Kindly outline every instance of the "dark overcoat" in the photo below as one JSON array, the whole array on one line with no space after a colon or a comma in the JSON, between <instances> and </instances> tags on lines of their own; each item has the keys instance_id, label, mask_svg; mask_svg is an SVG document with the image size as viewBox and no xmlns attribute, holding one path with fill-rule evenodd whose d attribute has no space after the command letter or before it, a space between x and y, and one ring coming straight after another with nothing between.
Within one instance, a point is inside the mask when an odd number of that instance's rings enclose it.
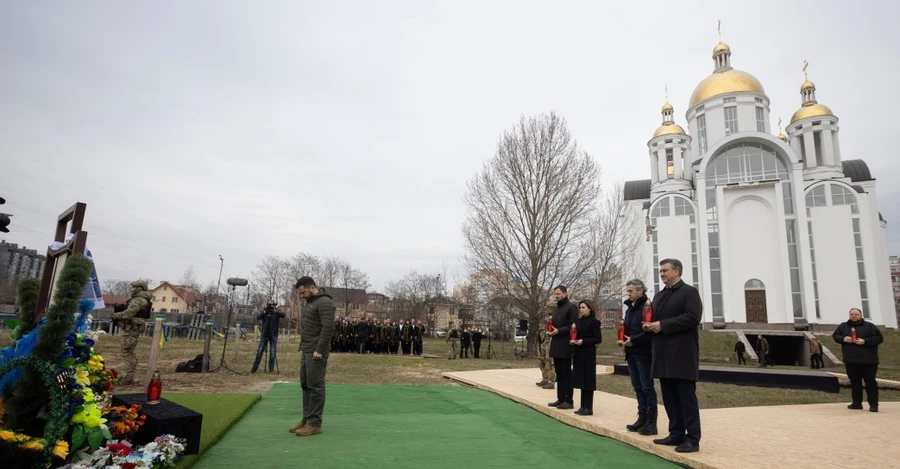
<instances>
[{"instance_id":1,"label":"dark overcoat","mask_svg":"<svg viewBox=\"0 0 900 469\"><path fill-rule=\"evenodd\" d=\"M567 297L562 300L557 302L557 306L552 313L552 322L554 327L558 329L558 334L551 337L549 353L550 357L555 358L572 358L572 349L569 343L569 335L571 326L578 317L578 309L576 304L571 302Z\"/></svg>"},{"instance_id":2,"label":"dark overcoat","mask_svg":"<svg viewBox=\"0 0 900 469\"><path fill-rule=\"evenodd\" d=\"M662 331L652 335L652 378L670 378L697 381L699 373L699 340L698 327L702 318L702 302L698 290L680 280L676 284L663 290L653 299L653 321L659 321Z\"/></svg>"},{"instance_id":3,"label":"dark overcoat","mask_svg":"<svg viewBox=\"0 0 900 469\"><path fill-rule=\"evenodd\" d=\"M576 319L577 339L582 339L582 344L573 346L573 387L587 391L592 391L596 389L596 381L597 375L596 368L597 344L602 343L601 326L600 321L591 315L581 318Z\"/></svg>"}]
</instances>

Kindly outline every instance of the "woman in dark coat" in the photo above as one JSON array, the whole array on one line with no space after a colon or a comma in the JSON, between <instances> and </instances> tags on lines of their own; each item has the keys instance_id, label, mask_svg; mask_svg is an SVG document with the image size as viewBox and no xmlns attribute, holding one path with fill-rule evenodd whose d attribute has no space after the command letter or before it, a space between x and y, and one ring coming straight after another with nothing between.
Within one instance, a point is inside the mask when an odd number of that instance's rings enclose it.
<instances>
[{"instance_id":1,"label":"woman in dark coat","mask_svg":"<svg viewBox=\"0 0 900 469\"><path fill-rule=\"evenodd\" d=\"M578 306L579 315L574 325L577 331L577 339L570 342L574 350L573 387L581 390L581 408L574 412L579 415L592 415L593 394L596 389L596 346L602 341L600 321L596 317L596 310L593 304L587 300L582 300Z\"/></svg>"}]
</instances>

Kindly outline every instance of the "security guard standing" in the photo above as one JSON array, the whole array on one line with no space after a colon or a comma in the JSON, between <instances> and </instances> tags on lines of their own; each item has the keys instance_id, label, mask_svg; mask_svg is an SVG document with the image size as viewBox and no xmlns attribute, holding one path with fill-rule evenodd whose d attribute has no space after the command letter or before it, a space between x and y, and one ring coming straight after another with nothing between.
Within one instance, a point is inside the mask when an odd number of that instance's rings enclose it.
<instances>
[{"instance_id":1,"label":"security guard standing","mask_svg":"<svg viewBox=\"0 0 900 469\"><path fill-rule=\"evenodd\" d=\"M134 352L137 344L138 338L143 332L145 327L145 321L149 318L152 307L151 298L146 280L137 280L132 283L132 294L126 305L126 310L112 314L113 321L117 323L122 332L122 352L126 365L125 371L118 384L125 385L134 384L134 379L137 366L137 359Z\"/></svg>"}]
</instances>

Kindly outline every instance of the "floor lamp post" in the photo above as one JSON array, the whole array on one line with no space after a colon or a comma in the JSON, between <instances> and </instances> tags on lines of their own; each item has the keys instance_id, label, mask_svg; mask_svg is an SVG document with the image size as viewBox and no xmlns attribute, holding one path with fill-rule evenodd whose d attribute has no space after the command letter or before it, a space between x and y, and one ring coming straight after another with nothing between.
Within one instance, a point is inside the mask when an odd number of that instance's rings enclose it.
<instances>
[{"instance_id":1,"label":"floor lamp post","mask_svg":"<svg viewBox=\"0 0 900 469\"><path fill-rule=\"evenodd\" d=\"M221 277L224 264L224 260L222 256L220 255L219 254L220 264L220 271L217 284L217 295L219 294L221 281Z\"/></svg>"}]
</instances>

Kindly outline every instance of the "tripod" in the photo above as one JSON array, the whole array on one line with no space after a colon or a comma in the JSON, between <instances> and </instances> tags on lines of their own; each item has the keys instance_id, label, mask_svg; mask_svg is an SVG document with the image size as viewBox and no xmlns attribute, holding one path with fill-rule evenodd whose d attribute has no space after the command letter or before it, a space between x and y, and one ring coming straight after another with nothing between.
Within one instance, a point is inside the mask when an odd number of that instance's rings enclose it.
<instances>
[{"instance_id":1,"label":"tripod","mask_svg":"<svg viewBox=\"0 0 900 469\"><path fill-rule=\"evenodd\" d=\"M231 284L231 291L226 324L226 330L220 362L220 364L215 368L207 372L212 374L222 368L224 368L236 374L242 375L243 374L231 368L226 364L225 357L228 335L228 328L230 324L232 316L234 304L234 295L236 286ZM235 340L238 340L240 336L240 330L236 329L235 334Z\"/></svg>"},{"instance_id":2,"label":"tripod","mask_svg":"<svg viewBox=\"0 0 900 469\"><path fill-rule=\"evenodd\" d=\"M272 344L272 340L269 338L264 339L262 336L259 340L266 340L266 345L262 352L261 359L264 359L266 356L268 351L271 351ZM277 357L277 345L274 349L274 355L273 355L276 373L280 374ZM268 370L268 362L264 362L263 365L264 370ZM257 355L261 352L257 351ZM277 335L276 337L276 343L277 341ZM256 363L254 360L254 366Z\"/></svg>"},{"instance_id":3,"label":"tripod","mask_svg":"<svg viewBox=\"0 0 900 469\"><path fill-rule=\"evenodd\" d=\"M486 359L491 359L496 357L496 353L494 351L492 347L491 340L492 332L488 331L488 344L486 356Z\"/></svg>"}]
</instances>

